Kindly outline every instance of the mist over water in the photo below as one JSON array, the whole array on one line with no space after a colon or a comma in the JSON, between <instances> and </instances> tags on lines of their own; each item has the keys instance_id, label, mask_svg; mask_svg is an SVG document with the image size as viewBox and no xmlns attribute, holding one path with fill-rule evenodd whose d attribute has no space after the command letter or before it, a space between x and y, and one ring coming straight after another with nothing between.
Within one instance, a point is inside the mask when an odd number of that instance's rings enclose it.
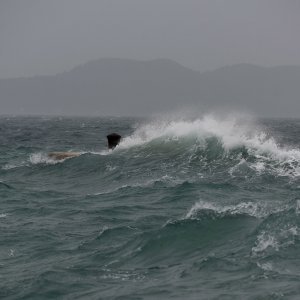
<instances>
[{"instance_id":1,"label":"mist over water","mask_svg":"<svg viewBox=\"0 0 300 300\"><path fill-rule=\"evenodd\" d=\"M62 298L97 299L296 299L299 292L299 283L300 142L299 135L300 121L274 119L260 120L240 114L190 116L186 114L179 117L167 115L152 120L128 118L0 117L0 184L1 264L1 297L12 299L58 299ZM124 138L114 151L107 150L105 135L117 131ZM81 154L77 157L54 161L47 156L50 151L75 151Z\"/></svg>"}]
</instances>

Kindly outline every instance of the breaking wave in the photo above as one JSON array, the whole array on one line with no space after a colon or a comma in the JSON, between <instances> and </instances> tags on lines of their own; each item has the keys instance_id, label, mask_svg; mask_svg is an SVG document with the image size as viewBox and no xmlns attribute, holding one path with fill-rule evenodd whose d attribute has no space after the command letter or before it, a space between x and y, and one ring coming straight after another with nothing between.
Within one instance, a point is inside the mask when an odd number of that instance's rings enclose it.
<instances>
[{"instance_id":1,"label":"breaking wave","mask_svg":"<svg viewBox=\"0 0 300 300\"><path fill-rule=\"evenodd\" d=\"M259 173L267 169L271 169L279 175L284 175L300 176L300 149L294 147L284 146L280 146L274 137L264 129L260 128L253 119L242 116L230 116L221 118L211 114L192 120L180 119L182 120L156 120L138 127L130 136L125 137L117 148L118 151L138 148L140 151L155 152L162 150L172 154L173 151L177 154L187 153L190 158L202 156L212 158L221 159L234 158L239 159L238 164L247 163L249 168ZM229 172L234 173L235 169L230 169ZM235 164L234 168L240 167Z\"/></svg>"},{"instance_id":2,"label":"breaking wave","mask_svg":"<svg viewBox=\"0 0 300 300\"><path fill-rule=\"evenodd\" d=\"M229 150L244 146L258 156L267 154L272 157L282 160L286 160L290 159L295 160L300 160L300 149L291 149L279 146L275 139L262 130L258 128L256 124L250 119L245 120L240 117L232 116L222 119L212 115L206 115L195 120L188 120L154 121L140 127L131 135L123 139L118 148L128 148L142 145L153 142L157 140L161 142L177 141L184 138L199 142L205 142L207 138L216 137L222 145L225 150Z\"/></svg>"},{"instance_id":3,"label":"breaking wave","mask_svg":"<svg viewBox=\"0 0 300 300\"><path fill-rule=\"evenodd\" d=\"M238 204L226 205L222 204L220 205L216 203L203 201L198 201L193 205L187 213L184 218L187 219L196 219L201 218L202 212L213 212L217 216L225 216L232 215L230 216L239 215L247 215L251 217L260 218L264 218L270 215L275 214L282 212L287 211L292 208L297 214L298 208L298 202L290 204L291 203L283 203L278 201L270 203L265 202L261 203L257 202L239 202Z\"/></svg>"}]
</instances>

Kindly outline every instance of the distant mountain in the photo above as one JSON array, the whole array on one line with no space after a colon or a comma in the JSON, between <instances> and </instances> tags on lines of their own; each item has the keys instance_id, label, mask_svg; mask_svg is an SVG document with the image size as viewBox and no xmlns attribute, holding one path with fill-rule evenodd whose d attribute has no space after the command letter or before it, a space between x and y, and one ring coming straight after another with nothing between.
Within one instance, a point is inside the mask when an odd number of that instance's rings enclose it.
<instances>
[{"instance_id":1,"label":"distant mountain","mask_svg":"<svg viewBox=\"0 0 300 300\"><path fill-rule=\"evenodd\" d=\"M246 64L225 67L209 72L201 73L182 66L174 61L163 59L148 61L139 61L123 59L100 59L79 66L70 71L52 76L39 76L28 78L6 79L0 80L0 114L43 114L66 115L145 115L155 112L169 111L175 108L188 106L197 107L202 110L210 110L215 108L242 109L253 111L262 116L300 117L300 66L284 66L267 68Z\"/></svg>"}]
</instances>

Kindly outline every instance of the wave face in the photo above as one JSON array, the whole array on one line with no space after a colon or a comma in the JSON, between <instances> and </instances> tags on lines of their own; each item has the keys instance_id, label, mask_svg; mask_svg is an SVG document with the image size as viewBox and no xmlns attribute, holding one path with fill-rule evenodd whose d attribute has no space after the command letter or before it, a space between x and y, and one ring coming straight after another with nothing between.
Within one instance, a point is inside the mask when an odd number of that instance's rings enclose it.
<instances>
[{"instance_id":1,"label":"wave face","mask_svg":"<svg viewBox=\"0 0 300 300\"><path fill-rule=\"evenodd\" d=\"M212 114L194 118L165 116L159 119L148 120L128 118L90 118L0 117L0 175L1 269L6 276L1 277L2 287L0 297L12 299L45 299L49 298L98 299L296 299L299 293L300 259L300 153L300 120L257 120L241 115L216 116ZM114 151L107 150L105 135L118 131L124 138ZM52 151L75 151L78 156L61 160L53 160L46 155Z\"/></svg>"}]
</instances>

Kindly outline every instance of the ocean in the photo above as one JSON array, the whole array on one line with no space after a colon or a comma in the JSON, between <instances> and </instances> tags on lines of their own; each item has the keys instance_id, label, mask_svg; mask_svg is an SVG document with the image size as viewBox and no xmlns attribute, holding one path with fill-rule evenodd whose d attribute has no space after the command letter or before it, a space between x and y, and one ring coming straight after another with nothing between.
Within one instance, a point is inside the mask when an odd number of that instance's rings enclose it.
<instances>
[{"instance_id":1,"label":"ocean","mask_svg":"<svg viewBox=\"0 0 300 300\"><path fill-rule=\"evenodd\" d=\"M151 118L18 117L0 116L0 299L268 299L300 299L300 120L284 119L257 119L236 114L225 116L206 114L199 116L163 116ZM121 142L113 151L107 149L106 135L115 131L123 136ZM62 160L49 159L48 153L52 151L77 151L79 156Z\"/></svg>"}]
</instances>

